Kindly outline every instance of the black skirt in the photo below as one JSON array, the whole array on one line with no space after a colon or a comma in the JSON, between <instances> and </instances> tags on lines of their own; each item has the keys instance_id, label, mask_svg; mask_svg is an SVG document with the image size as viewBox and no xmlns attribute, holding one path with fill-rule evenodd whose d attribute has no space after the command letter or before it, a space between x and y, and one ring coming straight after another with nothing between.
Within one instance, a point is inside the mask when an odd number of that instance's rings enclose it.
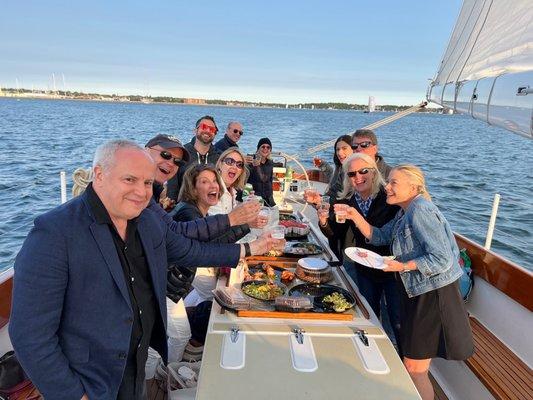
<instances>
[{"instance_id":1,"label":"black skirt","mask_svg":"<svg viewBox=\"0 0 533 400\"><path fill-rule=\"evenodd\" d=\"M399 281L401 296L401 346L404 356L413 359L428 359L437 357L452 360L465 360L473 354L474 349L471 329L462 298L460 294L458 280L443 287L415 297L409 298L401 281Z\"/></svg>"}]
</instances>

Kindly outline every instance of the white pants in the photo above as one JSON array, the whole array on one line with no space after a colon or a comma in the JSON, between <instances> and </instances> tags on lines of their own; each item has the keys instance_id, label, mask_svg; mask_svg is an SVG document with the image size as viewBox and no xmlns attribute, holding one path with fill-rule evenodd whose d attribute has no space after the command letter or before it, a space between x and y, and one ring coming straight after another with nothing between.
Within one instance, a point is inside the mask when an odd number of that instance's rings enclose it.
<instances>
[{"instance_id":1,"label":"white pants","mask_svg":"<svg viewBox=\"0 0 533 400\"><path fill-rule=\"evenodd\" d=\"M168 362L176 362L181 361L184 350L191 337L191 332L189 323L186 312L184 303L182 299L177 303L175 303L168 298L166 299L167 305L167 319L168 351Z\"/></svg>"},{"instance_id":2,"label":"white pants","mask_svg":"<svg viewBox=\"0 0 533 400\"><path fill-rule=\"evenodd\" d=\"M217 279L216 270L215 268L210 267L208 268L198 268L194 279L192 283L193 290L187 295L184 301L186 307L192 307L196 306L202 302L213 299L213 295L212 291L216 288Z\"/></svg>"}]
</instances>

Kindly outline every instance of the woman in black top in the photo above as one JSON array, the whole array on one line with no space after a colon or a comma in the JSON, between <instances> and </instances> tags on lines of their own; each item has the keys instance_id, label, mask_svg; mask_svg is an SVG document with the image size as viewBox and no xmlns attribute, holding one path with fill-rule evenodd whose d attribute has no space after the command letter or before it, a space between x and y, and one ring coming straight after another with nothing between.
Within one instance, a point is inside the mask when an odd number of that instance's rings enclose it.
<instances>
[{"instance_id":1,"label":"woman in black top","mask_svg":"<svg viewBox=\"0 0 533 400\"><path fill-rule=\"evenodd\" d=\"M400 208L386 204L386 195L383 184L383 180L373 159L365 154L357 153L348 157L343 165L344 179L344 189L339 195L339 203L344 203L356 208L371 225L381 227L394 218ZM361 293L367 300L376 315L380 317L380 306L382 294L385 294L387 313L395 338L399 338L398 334L400 325L400 298L396 280L394 274L387 273L380 270L367 267L357 263L344 263L347 271L357 284ZM331 207L329 212L319 211L319 224L322 231L328 237L341 230L345 232L342 249L354 246L364 248L384 256L388 256L392 254L389 246L376 246L369 244L361 233L349 219L344 223L337 223Z\"/></svg>"},{"instance_id":2,"label":"woman in black top","mask_svg":"<svg viewBox=\"0 0 533 400\"><path fill-rule=\"evenodd\" d=\"M250 175L248 181L253 187L256 195L261 196L265 202L265 205L272 207L276 205L273 196L273 190L272 186L273 178L273 162L270 157L272 150L272 142L267 138L261 138L257 145L257 152L250 169Z\"/></svg>"}]
</instances>

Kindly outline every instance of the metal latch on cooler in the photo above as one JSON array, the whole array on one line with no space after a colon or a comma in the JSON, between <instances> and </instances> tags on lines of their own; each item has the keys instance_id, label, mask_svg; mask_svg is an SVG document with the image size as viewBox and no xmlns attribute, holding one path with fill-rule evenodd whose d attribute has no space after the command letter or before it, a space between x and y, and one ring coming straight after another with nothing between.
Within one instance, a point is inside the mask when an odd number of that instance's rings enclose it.
<instances>
[{"instance_id":1,"label":"metal latch on cooler","mask_svg":"<svg viewBox=\"0 0 533 400\"><path fill-rule=\"evenodd\" d=\"M299 344L303 344L304 338L303 334L305 333L305 330L304 330L300 328L294 328L293 331L294 334L296 339Z\"/></svg>"},{"instance_id":2,"label":"metal latch on cooler","mask_svg":"<svg viewBox=\"0 0 533 400\"><path fill-rule=\"evenodd\" d=\"M369 342L367 336L366 337L367 332L363 330L360 329L356 331L356 334L361 341L365 346L369 346Z\"/></svg>"},{"instance_id":3,"label":"metal latch on cooler","mask_svg":"<svg viewBox=\"0 0 533 400\"><path fill-rule=\"evenodd\" d=\"M236 326L232 326L230 336L231 342L236 343L238 339L239 333L239 328Z\"/></svg>"}]
</instances>

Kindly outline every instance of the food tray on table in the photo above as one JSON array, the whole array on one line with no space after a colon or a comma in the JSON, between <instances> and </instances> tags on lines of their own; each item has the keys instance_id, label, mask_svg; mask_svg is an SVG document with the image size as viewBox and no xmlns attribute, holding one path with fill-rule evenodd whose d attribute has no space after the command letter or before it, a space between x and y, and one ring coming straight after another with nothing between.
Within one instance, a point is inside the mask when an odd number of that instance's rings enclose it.
<instances>
[{"instance_id":1,"label":"food tray on table","mask_svg":"<svg viewBox=\"0 0 533 400\"><path fill-rule=\"evenodd\" d=\"M249 308L236 309L238 317L273 318L303 319L339 320L352 321L356 313L354 306L355 301L352 295L346 290L338 286L320 285L326 287L338 288L338 293L342 293L349 302L349 308L343 312L336 312L324 302L323 297L316 300L310 293L297 293L293 288L305 285L313 285L297 278L295 272L297 264L296 260L286 261L278 261L247 259L248 267L248 272L242 284L244 288L255 283L263 284L269 280L275 284L286 289L283 294L263 301L254 299L248 295L252 302ZM283 273L290 274L291 280L282 279ZM253 278L264 275L264 279L259 282ZM333 292L321 293L317 297L322 297ZM342 284L339 282L332 282L336 285Z\"/></svg>"}]
</instances>

